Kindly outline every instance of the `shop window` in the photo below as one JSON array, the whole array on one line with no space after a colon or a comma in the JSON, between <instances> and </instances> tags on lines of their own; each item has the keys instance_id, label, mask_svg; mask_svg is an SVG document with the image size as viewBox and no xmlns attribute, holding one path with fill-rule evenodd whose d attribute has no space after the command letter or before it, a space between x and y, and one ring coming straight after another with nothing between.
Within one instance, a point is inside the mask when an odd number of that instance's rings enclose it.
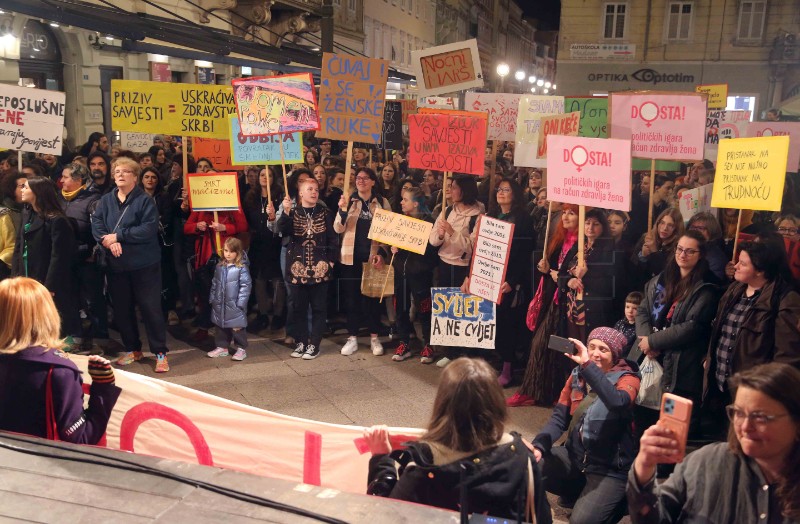
<instances>
[{"instance_id":1,"label":"shop window","mask_svg":"<svg viewBox=\"0 0 800 524\"><path fill-rule=\"evenodd\" d=\"M604 3L604 38L609 39L623 39L625 35L628 7L627 3Z\"/></svg>"},{"instance_id":2,"label":"shop window","mask_svg":"<svg viewBox=\"0 0 800 524\"><path fill-rule=\"evenodd\" d=\"M766 14L767 1L746 1L742 0L739 5L739 15L738 22L737 39L741 41L758 41L762 40L763 36Z\"/></svg>"},{"instance_id":3,"label":"shop window","mask_svg":"<svg viewBox=\"0 0 800 524\"><path fill-rule=\"evenodd\" d=\"M693 4L690 2L669 2L667 7L668 11L667 16L667 40L674 41L689 40L691 32L693 9Z\"/></svg>"}]
</instances>

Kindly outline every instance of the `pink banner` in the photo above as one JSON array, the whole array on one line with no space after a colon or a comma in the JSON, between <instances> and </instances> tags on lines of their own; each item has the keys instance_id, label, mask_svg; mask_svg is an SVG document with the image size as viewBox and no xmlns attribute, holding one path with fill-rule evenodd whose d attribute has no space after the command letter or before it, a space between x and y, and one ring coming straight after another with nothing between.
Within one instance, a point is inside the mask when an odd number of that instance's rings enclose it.
<instances>
[{"instance_id":1,"label":"pink banner","mask_svg":"<svg viewBox=\"0 0 800 524\"><path fill-rule=\"evenodd\" d=\"M750 122L747 131L747 137L789 136L790 142L787 163L787 172L797 172L800 165L800 122Z\"/></svg>"},{"instance_id":2,"label":"pink banner","mask_svg":"<svg viewBox=\"0 0 800 524\"><path fill-rule=\"evenodd\" d=\"M626 211L630 211L631 185L631 140L593 138L550 135L547 139L547 178L548 197L555 202L566 203Z\"/></svg>"},{"instance_id":3,"label":"pink banner","mask_svg":"<svg viewBox=\"0 0 800 524\"><path fill-rule=\"evenodd\" d=\"M700 95L684 94L612 93L610 97L610 138L632 140L632 156L639 158L688 161L702 160L705 140L706 103Z\"/></svg>"}]
</instances>

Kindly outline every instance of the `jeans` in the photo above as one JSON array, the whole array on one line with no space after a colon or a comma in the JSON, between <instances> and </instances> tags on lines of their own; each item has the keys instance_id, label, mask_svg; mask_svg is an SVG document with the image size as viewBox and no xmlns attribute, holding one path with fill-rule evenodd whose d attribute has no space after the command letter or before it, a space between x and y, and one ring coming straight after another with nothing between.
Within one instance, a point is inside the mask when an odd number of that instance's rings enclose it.
<instances>
[{"instance_id":1,"label":"jeans","mask_svg":"<svg viewBox=\"0 0 800 524\"><path fill-rule=\"evenodd\" d=\"M246 349L248 345L246 330L243 328L235 330L232 328L224 328L219 326L215 326L215 343L217 347L226 348L230 345L231 341L233 341L235 347L238 348Z\"/></svg>"},{"instance_id":2,"label":"jeans","mask_svg":"<svg viewBox=\"0 0 800 524\"><path fill-rule=\"evenodd\" d=\"M319 347L326 328L327 312L327 298L328 282L318 284L306 285L288 285L294 298L293 307L289 315L297 329L296 342L312 344ZM307 317L309 305L311 309L311 331L309 335Z\"/></svg>"},{"instance_id":3,"label":"jeans","mask_svg":"<svg viewBox=\"0 0 800 524\"><path fill-rule=\"evenodd\" d=\"M142 317L151 353L157 354L167 353L168 349L166 345L166 325L161 306L161 262L136 270L108 274L108 288L111 298L115 319L126 351L141 351L142 347L139 333L135 307L138 306Z\"/></svg>"}]
</instances>

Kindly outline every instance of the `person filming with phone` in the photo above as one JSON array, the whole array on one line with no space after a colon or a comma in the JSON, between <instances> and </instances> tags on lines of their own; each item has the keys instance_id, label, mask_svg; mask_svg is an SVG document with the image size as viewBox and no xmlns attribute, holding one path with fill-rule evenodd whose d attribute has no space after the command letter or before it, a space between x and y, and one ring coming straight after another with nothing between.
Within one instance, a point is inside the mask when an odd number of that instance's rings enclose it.
<instances>
[{"instance_id":1,"label":"person filming with phone","mask_svg":"<svg viewBox=\"0 0 800 524\"><path fill-rule=\"evenodd\" d=\"M626 337L618 331L607 327L598 327L589 334L587 346L577 339L551 337L549 347L565 355L576 363L561 392L560 397L547 424L533 441L534 455L542 464L544 489L559 496L558 505L573 508L570 523L615 523L621 519L626 510L625 487L629 469L637 452L637 444L632 431L633 409L640 383L637 364L622 358L622 351L626 344ZM567 431L566 444L553 448L554 443Z\"/></svg>"}]
</instances>

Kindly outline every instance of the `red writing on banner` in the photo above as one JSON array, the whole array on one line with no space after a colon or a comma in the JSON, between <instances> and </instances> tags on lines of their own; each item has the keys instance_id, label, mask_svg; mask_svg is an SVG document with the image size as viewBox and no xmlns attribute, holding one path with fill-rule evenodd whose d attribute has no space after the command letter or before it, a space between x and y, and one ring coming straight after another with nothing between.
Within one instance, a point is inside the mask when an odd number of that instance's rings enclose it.
<instances>
[{"instance_id":1,"label":"red writing on banner","mask_svg":"<svg viewBox=\"0 0 800 524\"><path fill-rule=\"evenodd\" d=\"M546 158L547 154L547 136L552 135L573 136L577 136L580 128L580 112L575 112L550 116L546 116L541 118L537 151L538 158Z\"/></svg>"},{"instance_id":2,"label":"red writing on banner","mask_svg":"<svg viewBox=\"0 0 800 524\"><path fill-rule=\"evenodd\" d=\"M229 141L225 140L204 138L196 138L192 138L193 144L192 154L196 160L205 158L211 161L215 170L222 171L234 171L238 168L232 165L231 150Z\"/></svg>"},{"instance_id":3,"label":"red writing on banner","mask_svg":"<svg viewBox=\"0 0 800 524\"><path fill-rule=\"evenodd\" d=\"M423 74L423 80L426 88L436 88L465 82L476 79L471 49L467 48L454 51L421 57L421 67Z\"/></svg>"}]
</instances>

